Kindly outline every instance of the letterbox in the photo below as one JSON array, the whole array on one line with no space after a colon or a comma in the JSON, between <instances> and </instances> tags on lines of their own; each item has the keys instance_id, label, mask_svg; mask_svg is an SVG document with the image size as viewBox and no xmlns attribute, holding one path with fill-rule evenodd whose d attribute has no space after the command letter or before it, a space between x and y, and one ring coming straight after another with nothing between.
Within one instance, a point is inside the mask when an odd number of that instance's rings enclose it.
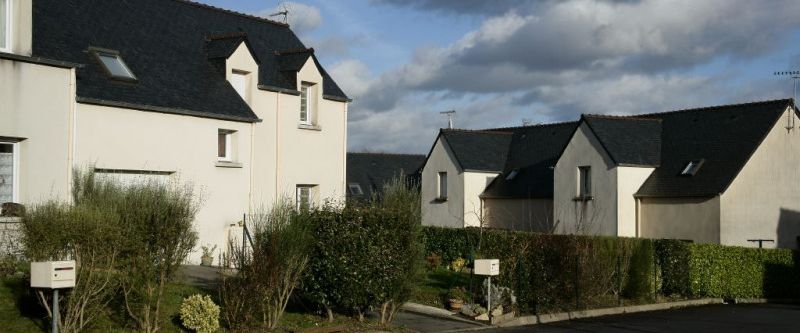
<instances>
[{"instance_id":1,"label":"letterbox","mask_svg":"<svg viewBox=\"0 0 800 333\"><path fill-rule=\"evenodd\" d=\"M474 263L474 273L478 275L494 276L499 275L500 271L499 263L499 259L476 259Z\"/></svg>"},{"instance_id":2,"label":"letterbox","mask_svg":"<svg viewBox=\"0 0 800 333\"><path fill-rule=\"evenodd\" d=\"M76 274L76 265L75 261L50 261L46 262L31 262L31 288L47 288L51 289L72 288L75 286Z\"/></svg>"}]
</instances>

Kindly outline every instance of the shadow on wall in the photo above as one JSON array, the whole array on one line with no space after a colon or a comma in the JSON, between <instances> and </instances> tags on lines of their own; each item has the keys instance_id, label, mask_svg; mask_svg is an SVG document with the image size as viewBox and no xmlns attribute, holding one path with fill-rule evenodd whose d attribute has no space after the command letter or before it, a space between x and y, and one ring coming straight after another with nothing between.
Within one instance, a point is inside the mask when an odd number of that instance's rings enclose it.
<instances>
[{"instance_id":1,"label":"shadow on wall","mask_svg":"<svg viewBox=\"0 0 800 333\"><path fill-rule=\"evenodd\" d=\"M776 231L777 235L777 241L776 246L780 248L785 248L798 249L798 237L800 237L800 212L783 208L781 208L779 217L778 226Z\"/></svg>"}]
</instances>

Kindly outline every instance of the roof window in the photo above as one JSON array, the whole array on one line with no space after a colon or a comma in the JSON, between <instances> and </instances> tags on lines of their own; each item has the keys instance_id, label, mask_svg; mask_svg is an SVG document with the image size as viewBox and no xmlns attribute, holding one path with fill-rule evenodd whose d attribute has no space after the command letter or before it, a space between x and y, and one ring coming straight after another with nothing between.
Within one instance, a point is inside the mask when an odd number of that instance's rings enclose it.
<instances>
[{"instance_id":1,"label":"roof window","mask_svg":"<svg viewBox=\"0 0 800 333\"><path fill-rule=\"evenodd\" d=\"M356 196L360 196L364 194L362 189L359 183L350 183L348 184L348 188L349 190L351 195Z\"/></svg>"},{"instance_id":2,"label":"roof window","mask_svg":"<svg viewBox=\"0 0 800 333\"><path fill-rule=\"evenodd\" d=\"M101 64L108 75L115 79L134 81L137 80L135 76L122 59L118 52L110 50L99 50L95 49L93 51L98 60Z\"/></svg>"},{"instance_id":3,"label":"roof window","mask_svg":"<svg viewBox=\"0 0 800 333\"><path fill-rule=\"evenodd\" d=\"M682 170L680 174L682 176L694 176L698 171L703 164L704 163L704 159L699 159L701 160L693 160L688 162Z\"/></svg>"},{"instance_id":4,"label":"roof window","mask_svg":"<svg viewBox=\"0 0 800 333\"><path fill-rule=\"evenodd\" d=\"M512 180L518 175L519 171L518 169L514 169L507 175L505 179L510 181L511 180Z\"/></svg>"}]
</instances>

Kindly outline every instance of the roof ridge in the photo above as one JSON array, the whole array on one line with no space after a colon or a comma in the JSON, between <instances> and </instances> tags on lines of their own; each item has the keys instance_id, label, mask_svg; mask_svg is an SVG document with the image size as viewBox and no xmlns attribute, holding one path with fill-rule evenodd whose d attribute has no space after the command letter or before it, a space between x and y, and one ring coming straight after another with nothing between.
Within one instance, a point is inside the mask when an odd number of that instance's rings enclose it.
<instances>
[{"instance_id":1,"label":"roof ridge","mask_svg":"<svg viewBox=\"0 0 800 333\"><path fill-rule=\"evenodd\" d=\"M284 23L261 17L254 15L231 10L223 8L201 3L190 0L173 0L173 1L201 8L215 11L227 14L246 18L259 21L264 23L268 23L284 27L290 27L289 23Z\"/></svg>"},{"instance_id":2,"label":"roof ridge","mask_svg":"<svg viewBox=\"0 0 800 333\"><path fill-rule=\"evenodd\" d=\"M682 109L667 111L649 113L645 113L636 115L637 117L656 116L666 114L680 113L687 112L710 111L717 111L725 108L747 106L761 104L775 103L782 102L789 102L793 103L793 98L786 98L784 99L764 100L758 101L754 101L739 103L735 103L702 107Z\"/></svg>"},{"instance_id":3,"label":"roof ridge","mask_svg":"<svg viewBox=\"0 0 800 333\"><path fill-rule=\"evenodd\" d=\"M655 121L659 122L663 120L659 118L646 118L639 115L615 115L593 114L582 114L581 117L584 118L599 118L603 119L624 120L650 121Z\"/></svg>"},{"instance_id":4,"label":"roof ridge","mask_svg":"<svg viewBox=\"0 0 800 333\"><path fill-rule=\"evenodd\" d=\"M409 156L420 157L424 157L427 155L421 154L400 153L376 152L374 153L372 152L347 152L347 154L371 155L379 155L400 156Z\"/></svg>"},{"instance_id":5,"label":"roof ridge","mask_svg":"<svg viewBox=\"0 0 800 333\"><path fill-rule=\"evenodd\" d=\"M441 131L444 132L463 132L467 133L488 134L502 134L513 135L513 133L508 131L503 131L488 129L470 129L448 128L442 128Z\"/></svg>"},{"instance_id":6,"label":"roof ridge","mask_svg":"<svg viewBox=\"0 0 800 333\"><path fill-rule=\"evenodd\" d=\"M574 120L572 121L565 121L549 123L544 123L529 125L514 126L506 127L501 127L485 129L483 130L487 131L497 131L512 130L524 128L528 128L545 127L562 125L575 124L580 121Z\"/></svg>"}]
</instances>

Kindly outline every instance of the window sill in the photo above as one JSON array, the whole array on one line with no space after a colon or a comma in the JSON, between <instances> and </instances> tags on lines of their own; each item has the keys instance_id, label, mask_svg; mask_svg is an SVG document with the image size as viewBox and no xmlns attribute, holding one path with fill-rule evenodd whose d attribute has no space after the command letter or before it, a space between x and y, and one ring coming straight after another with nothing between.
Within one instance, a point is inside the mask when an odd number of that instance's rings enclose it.
<instances>
[{"instance_id":1,"label":"window sill","mask_svg":"<svg viewBox=\"0 0 800 333\"><path fill-rule=\"evenodd\" d=\"M446 197L438 197L433 200L434 202L438 202L440 203L448 201L448 198Z\"/></svg>"},{"instance_id":2,"label":"window sill","mask_svg":"<svg viewBox=\"0 0 800 333\"><path fill-rule=\"evenodd\" d=\"M215 164L216 167L227 168L242 168L243 164L239 162L221 161L217 161Z\"/></svg>"},{"instance_id":3,"label":"window sill","mask_svg":"<svg viewBox=\"0 0 800 333\"><path fill-rule=\"evenodd\" d=\"M298 124L298 129L311 130L317 131L321 131L322 130L320 126L319 125L311 124L306 124L300 123L302 124Z\"/></svg>"},{"instance_id":4,"label":"window sill","mask_svg":"<svg viewBox=\"0 0 800 333\"><path fill-rule=\"evenodd\" d=\"M572 199L574 201L578 201L585 202L593 200L593 196L579 196Z\"/></svg>"}]
</instances>

